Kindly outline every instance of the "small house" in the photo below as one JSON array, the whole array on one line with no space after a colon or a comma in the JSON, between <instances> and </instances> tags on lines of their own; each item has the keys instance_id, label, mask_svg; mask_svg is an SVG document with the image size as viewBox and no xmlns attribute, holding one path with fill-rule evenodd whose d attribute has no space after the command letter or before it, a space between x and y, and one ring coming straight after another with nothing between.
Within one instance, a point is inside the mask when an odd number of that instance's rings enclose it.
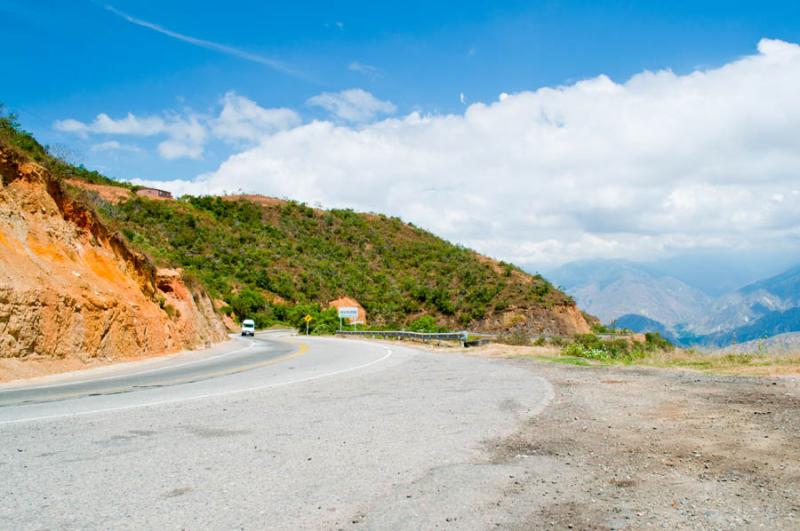
<instances>
[{"instance_id":1,"label":"small house","mask_svg":"<svg viewBox=\"0 0 800 531\"><path fill-rule=\"evenodd\" d=\"M136 191L137 196L146 197L153 199L174 199L171 193L167 191L154 188L141 188Z\"/></svg>"}]
</instances>

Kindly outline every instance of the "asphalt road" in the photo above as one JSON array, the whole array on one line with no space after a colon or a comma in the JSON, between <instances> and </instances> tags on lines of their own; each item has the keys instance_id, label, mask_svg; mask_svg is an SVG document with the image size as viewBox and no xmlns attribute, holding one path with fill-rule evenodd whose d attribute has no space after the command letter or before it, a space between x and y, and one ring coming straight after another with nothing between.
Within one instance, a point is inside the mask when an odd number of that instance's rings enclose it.
<instances>
[{"instance_id":1,"label":"asphalt road","mask_svg":"<svg viewBox=\"0 0 800 531\"><path fill-rule=\"evenodd\" d=\"M87 378L73 376L28 389L1 387L0 397L8 404L0 409L0 528L5 529L427 529L439 527L479 529L514 526L523 516L508 497L518 475L528 472L492 458L492 441L509 435L545 407L553 395L550 385L527 370L508 362L426 352L394 345L329 338L277 337L275 341L242 342L222 352L127 367Z\"/></svg>"},{"instance_id":2,"label":"asphalt road","mask_svg":"<svg viewBox=\"0 0 800 531\"><path fill-rule=\"evenodd\" d=\"M280 361L297 347L269 339L262 335L254 338L242 338L239 342L242 346L233 351L192 360L173 358L161 366L140 368L135 365L112 375L97 377L86 375L70 381L18 387L0 388L0 407L58 401L83 397L117 394L150 388L174 386L181 384L192 383L255 369Z\"/></svg>"}]
</instances>

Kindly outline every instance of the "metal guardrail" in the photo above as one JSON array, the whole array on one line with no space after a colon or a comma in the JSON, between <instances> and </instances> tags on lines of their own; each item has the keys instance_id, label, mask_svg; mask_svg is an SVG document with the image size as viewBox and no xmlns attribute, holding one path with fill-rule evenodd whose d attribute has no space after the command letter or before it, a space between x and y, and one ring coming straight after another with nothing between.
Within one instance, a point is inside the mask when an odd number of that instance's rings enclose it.
<instances>
[{"instance_id":1,"label":"metal guardrail","mask_svg":"<svg viewBox=\"0 0 800 531\"><path fill-rule=\"evenodd\" d=\"M486 345L492 343L494 340L490 338L477 338L479 339L469 340L464 342L464 347L474 347Z\"/></svg>"},{"instance_id":2,"label":"metal guardrail","mask_svg":"<svg viewBox=\"0 0 800 531\"><path fill-rule=\"evenodd\" d=\"M405 331L343 331L336 331L336 335L371 337L378 337L390 339L411 339L425 341L432 341L436 340L449 341L459 341L463 343L467 341L469 333L465 331L461 332L441 333L424 333Z\"/></svg>"}]
</instances>

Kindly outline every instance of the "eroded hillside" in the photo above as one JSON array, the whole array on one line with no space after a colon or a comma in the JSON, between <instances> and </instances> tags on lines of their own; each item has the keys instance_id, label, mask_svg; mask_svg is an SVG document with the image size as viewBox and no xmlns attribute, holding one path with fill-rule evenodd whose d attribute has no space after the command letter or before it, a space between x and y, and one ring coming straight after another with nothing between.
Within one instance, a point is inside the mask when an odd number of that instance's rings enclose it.
<instances>
[{"instance_id":1,"label":"eroded hillside","mask_svg":"<svg viewBox=\"0 0 800 531\"><path fill-rule=\"evenodd\" d=\"M2 176L0 191L0 358L126 357L171 352L224 339L225 331L208 298L199 286L187 285L176 270L158 269L145 257L131 249L124 239L108 230L92 211L71 196L62 180L17 151L0 144L0 172Z\"/></svg>"}]
</instances>

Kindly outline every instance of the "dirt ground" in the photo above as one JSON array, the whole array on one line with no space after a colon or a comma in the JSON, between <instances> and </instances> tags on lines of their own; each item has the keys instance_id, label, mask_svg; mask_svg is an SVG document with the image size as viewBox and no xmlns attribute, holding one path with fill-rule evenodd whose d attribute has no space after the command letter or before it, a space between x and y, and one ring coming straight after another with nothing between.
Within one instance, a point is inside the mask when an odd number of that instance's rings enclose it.
<instances>
[{"instance_id":1,"label":"dirt ground","mask_svg":"<svg viewBox=\"0 0 800 531\"><path fill-rule=\"evenodd\" d=\"M486 442L495 462L524 464L525 472L504 502L527 508L528 514L519 529L631 529L652 528L679 529L800 529L800 381L796 378L764 378L710 375L682 370L634 367L582 367L532 360L511 359L507 362L524 366L553 383L555 400L543 413L525 422L516 434L505 439ZM501 357L502 347L483 353Z\"/></svg>"}]
</instances>

